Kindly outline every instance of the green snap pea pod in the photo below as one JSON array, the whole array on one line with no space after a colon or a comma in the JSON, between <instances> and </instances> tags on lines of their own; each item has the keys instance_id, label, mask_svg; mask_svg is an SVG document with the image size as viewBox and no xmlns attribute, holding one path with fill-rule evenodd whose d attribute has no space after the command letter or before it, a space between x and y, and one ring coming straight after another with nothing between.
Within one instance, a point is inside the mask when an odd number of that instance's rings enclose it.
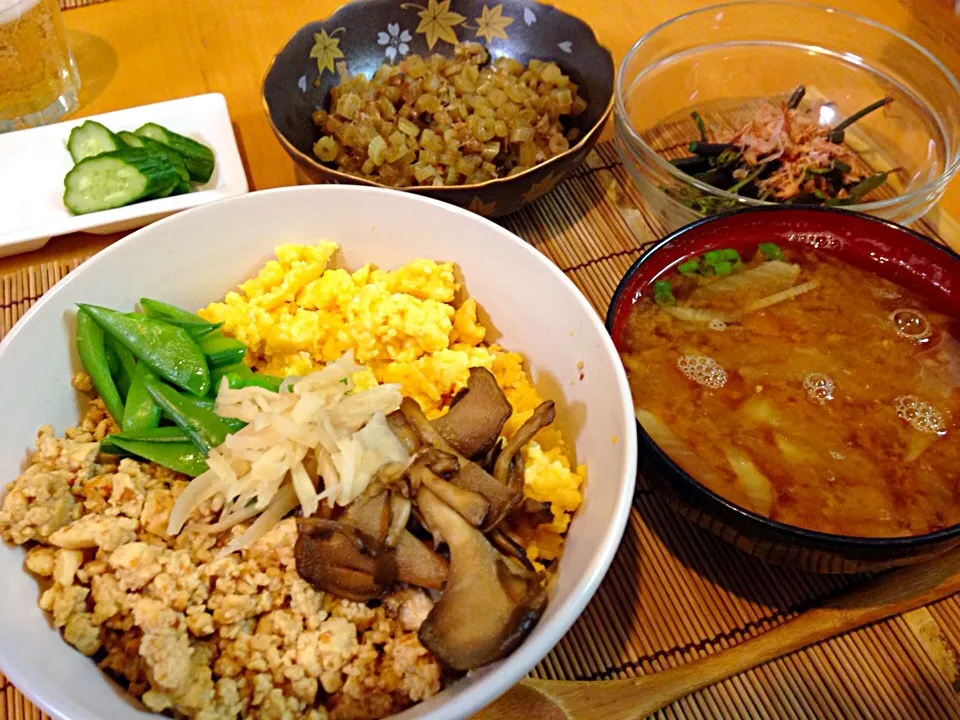
<instances>
[{"instance_id":1,"label":"green snap pea pod","mask_svg":"<svg viewBox=\"0 0 960 720\"><path fill-rule=\"evenodd\" d=\"M140 305L146 316L162 320L168 323L182 327L193 337L198 337L206 334L221 327L223 323L215 323L205 320L200 316L164 302L148 298L140 298Z\"/></svg>"},{"instance_id":2,"label":"green snap pea pod","mask_svg":"<svg viewBox=\"0 0 960 720\"><path fill-rule=\"evenodd\" d=\"M77 348L83 367L90 377L95 389L103 401L109 413L118 424L122 423L124 405L110 371L105 342L104 332L87 312L80 310L77 314Z\"/></svg>"},{"instance_id":3,"label":"green snap pea pod","mask_svg":"<svg viewBox=\"0 0 960 720\"><path fill-rule=\"evenodd\" d=\"M142 362L136 365L125 404L122 428L125 432L135 432L148 429L156 428L159 424L161 417L161 410L146 389L146 379L154 376L146 363Z\"/></svg>"},{"instance_id":4,"label":"green snap pea pod","mask_svg":"<svg viewBox=\"0 0 960 720\"><path fill-rule=\"evenodd\" d=\"M188 435L177 425L163 426L136 431L124 431L114 434L108 437L118 437L122 439L159 443L173 443L192 442ZM223 422L229 427L231 433L237 432L248 424L236 418L222 417Z\"/></svg>"},{"instance_id":5,"label":"green snap pea pod","mask_svg":"<svg viewBox=\"0 0 960 720\"><path fill-rule=\"evenodd\" d=\"M186 394L182 394L183 401L193 406L205 409L214 412L215 410L215 395L211 394L205 397L197 397ZM163 410L162 416L171 422L176 422L170 414Z\"/></svg>"},{"instance_id":6,"label":"green snap pea pod","mask_svg":"<svg viewBox=\"0 0 960 720\"><path fill-rule=\"evenodd\" d=\"M121 370L120 359L114 347L109 338L105 338L104 345L104 350L106 354L107 366L112 377L117 378ZM121 389L121 397L124 393Z\"/></svg>"},{"instance_id":7,"label":"green snap pea pod","mask_svg":"<svg viewBox=\"0 0 960 720\"><path fill-rule=\"evenodd\" d=\"M146 442L189 442L189 440L180 428L175 426L163 426L132 432L113 433L100 441L100 453L115 455L127 455L130 454L113 443L114 438Z\"/></svg>"},{"instance_id":8,"label":"green snap pea pod","mask_svg":"<svg viewBox=\"0 0 960 720\"><path fill-rule=\"evenodd\" d=\"M110 337L106 337L105 340L108 352L114 354L117 359L118 365L117 369L113 375L122 399L126 400L136 367L137 363L132 353L124 346L116 342Z\"/></svg>"},{"instance_id":9,"label":"green snap pea pod","mask_svg":"<svg viewBox=\"0 0 960 720\"><path fill-rule=\"evenodd\" d=\"M133 319L122 313L98 306L80 305L106 333L130 350L137 359L145 363L158 376L194 395L203 396L209 390L210 377L206 359L197 344L186 330L154 318Z\"/></svg>"},{"instance_id":10,"label":"green snap pea pod","mask_svg":"<svg viewBox=\"0 0 960 720\"><path fill-rule=\"evenodd\" d=\"M133 432L122 431L118 433L113 433L100 442L100 452L115 455L128 455L129 453L121 449L113 443L113 439L117 439L140 442L159 443L189 443L194 447L187 435L178 426L172 425L145 429ZM243 421L233 418L223 418L236 431L247 424Z\"/></svg>"},{"instance_id":11,"label":"green snap pea pod","mask_svg":"<svg viewBox=\"0 0 960 720\"><path fill-rule=\"evenodd\" d=\"M212 368L228 365L234 365L242 361L246 353L246 346L238 340L226 337L218 332L213 332L197 339L197 343L205 356L208 363Z\"/></svg>"},{"instance_id":12,"label":"green snap pea pod","mask_svg":"<svg viewBox=\"0 0 960 720\"><path fill-rule=\"evenodd\" d=\"M228 373L227 376L230 388L259 387L275 392L279 392L283 379L270 375L257 373L253 373L250 377L243 377Z\"/></svg>"},{"instance_id":13,"label":"green snap pea pod","mask_svg":"<svg viewBox=\"0 0 960 720\"><path fill-rule=\"evenodd\" d=\"M244 363L240 362L230 365L218 367L211 370L213 395L218 393L222 378L227 377L229 389L239 389L252 386L261 387L274 392L278 392L283 379L271 375L256 373Z\"/></svg>"},{"instance_id":14,"label":"green snap pea pod","mask_svg":"<svg viewBox=\"0 0 960 720\"><path fill-rule=\"evenodd\" d=\"M215 397L219 390L223 377L232 374L242 378L252 377L254 373L246 364L242 362L235 363L211 368L211 396ZM234 385L230 385L231 389L235 389Z\"/></svg>"},{"instance_id":15,"label":"green snap pea pod","mask_svg":"<svg viewBox=\"0 0 960 720\"><path fill-rule=\"evenodd\" d=\"M174 425L163 426L143 429L135 431L123 431L111 434L109 438L116 437L131 440L154 442L188 442L189 438L186 435L180 428Z\"/></svg>"},{"instance_id":16,"label":"green snap pea pod","mask_svg":"<svg viewBox=\"0 0 960 720\"><path fill-rule=\"evenodd\" d=\"M173 388L154 377L148 377L145 381L147 390L159 406L172 417L178 427L183 430L193 443L205 453L223 443L226 436L232 432L230 425L212 411L191 402L185 402L184 396Z\"/></svg>"},{"instance_id":17,"label":"green snap pea pod","mask_svg":"<svg viewBox=\"0 0 960 720\"><path fill-rule=\"evenodd\" d=\"M109 443L125 452L193 477L200 475L208 469L204 453L192 442L153 442L145 440L135 440L116 435L109 435L106 439Z\"/></svg>"}]
</instances>

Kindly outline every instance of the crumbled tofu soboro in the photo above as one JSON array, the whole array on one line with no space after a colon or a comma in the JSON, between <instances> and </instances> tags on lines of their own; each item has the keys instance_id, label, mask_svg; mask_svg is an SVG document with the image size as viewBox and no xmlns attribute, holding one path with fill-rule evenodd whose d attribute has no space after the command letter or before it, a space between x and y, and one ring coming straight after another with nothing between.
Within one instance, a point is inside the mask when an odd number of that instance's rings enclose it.
<instances>
[{"instance_id":1,"label":"crumbled tofu soboro","mask_svg":"<svg viewBox=\"0 0 960 720\"><path fill-rule=\"evenodd\" d=\"M315 591L296 571L293 553L297 530L294 518L286 519L248 550L217 559L218 552L244 525L218 536L204 532L218 509L216 499L194 512L186 530L174 539L164 535L170 511L187 478L152 464L97 457L97 441L114 427L99 400L95 400L81 424L58 439L48 426L39 431L36 452L28 469L8 487L0 509L0 538L27 547L26 568L51 583L39 603L72 646L94 659L151 710L175 716L211 720L244 718L304 720L382 718L436 693L441 689L441 669L416 638L425 599L419 591L404 590L375 609Z\"/></svg>"}]
</instances>

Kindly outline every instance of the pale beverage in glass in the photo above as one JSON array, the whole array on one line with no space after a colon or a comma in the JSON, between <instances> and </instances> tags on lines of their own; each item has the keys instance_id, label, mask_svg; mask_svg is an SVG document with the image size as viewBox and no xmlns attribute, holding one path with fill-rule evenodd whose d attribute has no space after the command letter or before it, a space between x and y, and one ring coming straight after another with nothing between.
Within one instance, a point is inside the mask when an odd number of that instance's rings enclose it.
<instances>
[{"instance_id":1,"label":"pale beverage in glass","mask_svg":"<svg viewBox=\"0 0 960 720\"><path fill-rule=\"evenodd\" d=\"M52 122L77 108L79 79L73 57L67 42L65 29L57 0L0 0L0 133Z\"/></svg>"}]
</instances>

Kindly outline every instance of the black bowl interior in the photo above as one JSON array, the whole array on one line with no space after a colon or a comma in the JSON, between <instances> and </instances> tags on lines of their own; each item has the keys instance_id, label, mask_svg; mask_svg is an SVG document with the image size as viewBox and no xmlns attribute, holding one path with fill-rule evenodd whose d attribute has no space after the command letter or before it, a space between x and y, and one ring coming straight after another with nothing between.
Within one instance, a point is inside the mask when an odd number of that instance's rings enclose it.
<instances>
[{"instance_id":1,"label":"black bowl interior","mask_svg":"<svg viewBox=\"0 0 960 720\"><path fill-rule=\"evenodd\" d=\"M619 284L608 310L605 323L616 345L620 345L630 309L654 281L682 261L712 249L731 247L745 251L762 242L817 248L925 295L934 306L946 313L960 318L960 256L926 237L896 224L857 213L827 208L796 209L778 207L741 210L700 220L671 234L633 264ZM741 508L703 486L678 466L653 441L638 424L642 452L654 453L679 491L705 502L738 525L746 524L773 537L789 537L809 547L880 552L906 556L960 536L960 524L924 535L890 538L869 538L827 534L784 524Z\"/></svg>"},{"instance_id":2,"label":"black bowl interior","mask_svg":"<svg viewBox=\"0 0 960 720\"><path fill-rule=\"evenodd\" d=\"M333 65L345 61L350 74L363 73L369 77L382 63L395 63L412 54L428 55L438 53L451 58L455 46L440 37L430 48L427 28L417 31L424 25L423 14L438 7L436 0L402 4L392 0L357 0L344 6L326 20L313 22L300 29L277 55L263 83L263 97L274 125L289 143L310 158L319 133L309 117L316 108L328 109L330 89L340 82ZM452 33L459 42L474 41L483 43L493 57L508 56L525 64L532 59L554 61L579 87L579 92L587 103L586 111L570 122L584 134L604 118L613 94L614 66L611 53L599 44L588 24L549 6L523 0L503 0L499 12L491 20L492 3L473 0L453 0L448 11L457 15L431 27ZM310 57L319 36L325 49L320 58ZM321 72L317 62L327 62Z\"/></svg>"}]
</instances>

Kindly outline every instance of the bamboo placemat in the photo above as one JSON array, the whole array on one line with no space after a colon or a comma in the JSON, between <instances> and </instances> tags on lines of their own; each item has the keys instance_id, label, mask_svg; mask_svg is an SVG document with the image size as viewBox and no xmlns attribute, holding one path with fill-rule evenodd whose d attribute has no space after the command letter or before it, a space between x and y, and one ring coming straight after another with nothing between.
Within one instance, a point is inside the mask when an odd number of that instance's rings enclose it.
<instances>
[{"instance_id":1,"label":"bamboo placemat","mask_svg":"<svg viewBox=\"0 0 960 720\"><path fill-rule=\"evenodd\" d=\"M579 621L532 674L536 677L554 679L605 679L657 672L738 643L822 602L858 582L859 578L812 575L760 563L679 518L657 498L640 478L628 529L607 578ZM957 653L960 648L960 597L954 597L797 653L705 690L658 713L657 718L701 720L718 718L818 720L822 718L886 718L923 720L960 717ZM602 143L576 174L533 205L505 219L504 225L524 238L557 264L603 314L623 272L665 231L641 206L639 197L610 143ZM79 258L29 267L0 279L0 336L4 335L35 300L83 260ZM0 676L0 720L31 720L45 717ZM960 235L937 234L928 222L920 222L919 230L955 244Z\"/></svg>"},{"instance_id":2,"label":"bamboo placemat","mask_svg":"<svg viewBox=\"0 0 960 720\"><path fill-rule=\"evenodd\" d=\"M64 10L96 4L109 1L107 0L59 0L60 9Z\"/></svg>"},{"instance_id":3,"label":"bamboo placemat","mask_svg":"<svg viewBox=\"0 0 960 720\"><path fill-rule=\"evenodd\" d=\"M103 2L107 2L110 0L60 0L60 10L69 10L70 8L81 7L85 5L96 5Z\"/></svg>"}]
</instances>

